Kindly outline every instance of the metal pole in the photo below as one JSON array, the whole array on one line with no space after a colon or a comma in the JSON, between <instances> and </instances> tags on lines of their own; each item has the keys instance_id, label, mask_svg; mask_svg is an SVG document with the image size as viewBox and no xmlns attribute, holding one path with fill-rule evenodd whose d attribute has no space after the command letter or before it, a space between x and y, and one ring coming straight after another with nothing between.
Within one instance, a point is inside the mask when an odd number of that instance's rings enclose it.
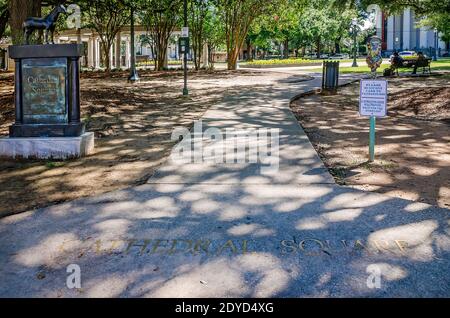
<instances>
[{"instance_id":1,"label":"metal pole","mask_svg":"<svg viewBox=\"0 0 450 318\"><path fill-rule=\"evenodd\" d=\"M438 32L436 28L434 31L435 39L434 37L435 43L435 48L434 52L433 61L437 61L437 57L438 43Z\"/></svg>"},{"instance_id":2,"label":"metal pole","mask_svg":"<svg viewBox=\"0 0 450 318\"><path fill-rule=\"evenodd\" d=\"M353 58L353 62L352 67L358 67L357 60L357 34L356 25L354 25L353 28L353 35L354 45L353 52L354 50Z\"/></svg>"},{"instance_id":3,"label":"metal pole","mask_svg":"<svg viewBox=\"0 0 450 318\"><path fill-rule=\"evenodd\" d=\"M188 48L187 46L184 55L184 81L183 96L187 96L189 92L188 93L187 80L187 60ZM187 0L184 0L184 27L188 27L188 23L187 6Z\"/></svg>"},{"instance_id":4,"label":"metal pole","mask_svg":"<svg viewBox=\"0 0 450 318\"><path fill-rule=\"evenodd\" d=\"M134 8L132 4L131 9L131 14L130 35L131 39L130 52L131 53L130 60L130 75L128 79L131 82L136 82L140 80L139 76L136 69L136 64L135 43L135 36L134 15Z\"/></svg>"},{"instance_id":5,"label":"metal pole","mask_svg":"<svg viewBox=\"0 0 450 318\"><path fill-rule=\"evenodd\" d=\"M375 148L376 124L376 117L372 116L370 118L370 127L369 146L369 162L374 162L375 160Z\"/></svg>"}]
</instances>

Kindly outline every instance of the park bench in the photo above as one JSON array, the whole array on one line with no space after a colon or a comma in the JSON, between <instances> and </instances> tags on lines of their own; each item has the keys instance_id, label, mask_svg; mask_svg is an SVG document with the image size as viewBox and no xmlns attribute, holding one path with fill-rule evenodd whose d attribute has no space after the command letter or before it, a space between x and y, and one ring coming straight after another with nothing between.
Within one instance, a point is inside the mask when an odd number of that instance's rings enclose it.
<instances>
[{"instance_id":1,"label":"park bench","mask_svg":"<svg viewBox=\"0 0 450 318\"><path fill-rule=\"evenodd\" d=\"M426 74L424 73L428 72L428 74L431 74L431 59L429 58L423 60L419 60L412 65L413 69L417 64L417 69L422 68L422 74ZM398 73L399 68L410 68L400 63L398 64L393 65L394 72L398 77L399 75L399 71Z\"/></svg>"},{"instance_id":2,"label":"park bench","mask_svg":"<svg viewBox=\"0 0 450 318\"><path fill-rule=\"evenodd\" d=\"M420 60L414 65L418 68L422 68L422 72L424 75L427 71L429 75L430 73L431 75L431 59L423 59L425 60Z\"/></svg>"}]
</instances>

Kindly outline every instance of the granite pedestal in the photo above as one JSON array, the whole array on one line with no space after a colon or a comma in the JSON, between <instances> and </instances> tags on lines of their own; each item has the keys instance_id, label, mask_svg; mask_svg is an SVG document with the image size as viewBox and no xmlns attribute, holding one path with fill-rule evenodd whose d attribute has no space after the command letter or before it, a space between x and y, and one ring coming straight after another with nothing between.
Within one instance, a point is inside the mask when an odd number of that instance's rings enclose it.
<instances>
[{"instance_id":1,"label":"granite pedestal","mask_svg":"<svg viewBox=\"0 0 450 318\"><path fill-rule=\"evenodd\" d=\"M80 118L79 67L79 59L83 52L83 46L75 44L53 44L49 45L31 45L11 46L8 51L15 62L15 122L10 128L10 138L0 140L0 157L45 159L49 158L60 159L79 157L92 153L94 145L94 134L85 134L85 127Z\"/></svg>"},{"instance_id":2,"label":"granite pedestal","mask_svg":"<svg viewBox=\"0 0 450 318\"><path fill-rule=\"evenodd\" d=\"M21 138L4 138L0 139L0 158L25 159L52 159L61 160L78 158L92 154L94 150L94 132L89 132L77 137L43 137Z\"/></svg>"}]
</instances>

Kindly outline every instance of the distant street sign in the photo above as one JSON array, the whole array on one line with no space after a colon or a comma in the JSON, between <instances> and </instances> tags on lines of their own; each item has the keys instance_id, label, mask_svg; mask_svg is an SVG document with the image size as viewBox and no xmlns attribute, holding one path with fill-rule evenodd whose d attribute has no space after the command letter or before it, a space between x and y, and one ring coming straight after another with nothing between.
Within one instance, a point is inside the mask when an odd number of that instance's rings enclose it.
<instances>
[{"instance_id":1,"label":"distant street sign","mask_svg":"<svg viewBox=\"0 0 450 318\"><path fill-rule=\"evenodd\" d=\"M185 54L189 53L190 42L189 44L189 38L185 37L181 37L180 39L179 37L179 53L181 54Z\"/></svg>"},{"instance_id":2,"label":"distant street sign","mask_svg":"<svg viewBox=\"0 0 450 318\"><path fill-rule=\"evenodd\" d=\"M189 37L189 28L187 27L183 27L181 33L181 37Z\"/></svg>"},{"instance_id":3,"label":"distant street sign","mask_svg":"<svg viewBox=\"0 0 450 318\"><path fill-rule=\"evenodd\" d=\"M388 85L386 80L361 80L360 93L360 107L359 112L361 116L378 117L383 117L387 116L387 89Z\"/></svg>"}]
</instances>

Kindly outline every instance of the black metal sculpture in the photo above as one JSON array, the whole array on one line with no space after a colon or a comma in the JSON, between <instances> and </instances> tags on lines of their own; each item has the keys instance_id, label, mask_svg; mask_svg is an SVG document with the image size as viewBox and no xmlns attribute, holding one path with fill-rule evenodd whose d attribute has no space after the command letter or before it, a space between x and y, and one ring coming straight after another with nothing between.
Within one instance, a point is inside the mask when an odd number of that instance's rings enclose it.
<instances>
[{"instance_id":1,"label":"black metal sculpture","mask_svg":"<svg viewBox=\"0 0 450 318\"><path fill-rule=\"evenodd\" d=\"M34 17L26 19L23 25L24 35L26 45L30 44L30 38L32 34L35 30L44 30L45 44L54 44L53 37L56 24L58 18L61 13L67 13L66 9L63 5L59 5L53 9L47 17L43 18L36 18ZM51 33L51 37L49 42L49 33Z\"/></svg>"}]
</instances>

